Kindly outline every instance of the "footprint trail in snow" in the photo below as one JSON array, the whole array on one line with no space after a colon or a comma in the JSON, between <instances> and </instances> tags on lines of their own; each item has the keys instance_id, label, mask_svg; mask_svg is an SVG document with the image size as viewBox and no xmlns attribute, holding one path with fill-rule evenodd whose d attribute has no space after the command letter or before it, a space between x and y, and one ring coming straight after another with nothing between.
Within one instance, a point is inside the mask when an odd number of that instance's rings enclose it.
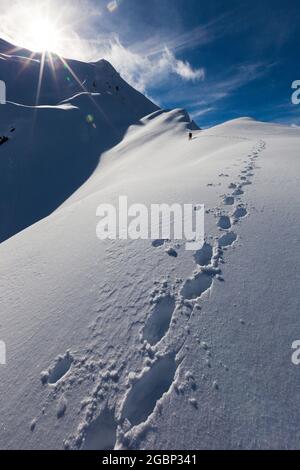
<instances>
[{"instance_id":1,"label":"footprint trail in snow","mask_svg":"<svg viewBox=\"0 0 300 470\"><path fill-rule=\"evenodd\" d=\"M181 280L156 296L147 312L140 336L144 359L148 358L148 366L143 368L138 376L134 370L128 376L128 391L121 396L117 394L117 401L108 403L106 397L109 389L118 391L118 384L123 366L117 370L100 365L99 361L87 361L87 357L77 360L69 352L58 358L50 368L41 375L42 383L46 390L52 388L53 398L57 400L57 420L62 421L68 412L68 408L65 393L80 376L79 383L92 380L94 387L90 395L82 402L81 419L77 430L65 440L64 447L70 449L112 450L116 446L123 449L130 448L133 428L135 437L139 435L140 426L142 432L150 419L163 404L165 395L177 386L176 376L184 366L184 351L182 347L187 337L187 327L192 315L196 315L201 303L210 301L208 294L217 280L223 280L221 268L225 251L236 243L238 236L233 226L242 222L249 214L247 207L243 202L246 186L251 184L256 168L255 163L260 153L266 147L262 141L257 148L249 156L249 160L238 176L237 180L227 184L228 193L220 196L222 204L215 213L216 223L219 233L214 243L206 241L201 249L194 252L193 257L195 271L191 276ZM178 263L177 251L169 246L170 240L153 240L151 248L164 250ZM195 398L186 396L192 406L198 410L198 404ZM32 433L38 425L38 419L34 419L31 424ZM217 392L220 388L215 380L211 387ZM198 388L194 382L191 390ZM183 356L178 360L179 350Z\"/></svg>"}]
</instances>

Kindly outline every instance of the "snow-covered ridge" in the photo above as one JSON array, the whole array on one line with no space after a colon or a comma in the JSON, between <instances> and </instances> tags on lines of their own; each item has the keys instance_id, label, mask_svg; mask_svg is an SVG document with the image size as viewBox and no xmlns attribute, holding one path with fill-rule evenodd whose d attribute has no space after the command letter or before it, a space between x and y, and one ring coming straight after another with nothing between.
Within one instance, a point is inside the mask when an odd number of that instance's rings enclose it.
<instances>
[{"instance_id":1,"label":"snow-covered ridge","mask_svg":"<svg viewBox=\"0 0 300 470\"><path fill-rule=\"evenodd\" d=\"M38 85L42 60L39 54L31 58L29 51L19 50L2 40L0 46L1 59L0 68L0 79L6 82L7 96L7 104L0 107L0 135L9 136L9 141L1 147L0 172L0 183L2 194L0 240L2 241L49 214L70 196L92 173L98 164L102 153L121 140L128 127L144 116L159 108L132 88L124 81L107 61L100 61L94 64L86 64L74 61L64 63L56 56L46 59L39 97L37 102Z\"/></svg>"}]
</instances>

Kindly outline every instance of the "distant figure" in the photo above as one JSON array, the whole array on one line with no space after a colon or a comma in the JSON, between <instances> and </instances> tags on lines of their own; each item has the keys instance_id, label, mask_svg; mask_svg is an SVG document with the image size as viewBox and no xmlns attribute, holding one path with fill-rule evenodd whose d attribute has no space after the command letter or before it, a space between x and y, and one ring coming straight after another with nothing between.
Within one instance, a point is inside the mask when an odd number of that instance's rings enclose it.
<instances>
[{"instance_id":1,"label":"distant figure","mask_svg":"<svg viewBox=\"0 0 300 470\"><path fill-rule=\"evenodd\" d=\"M93 86L94 90L97 90L97 82L95 81L93 81Z\"/></svg>"},{"instance_id":2,"label":"distant figure","mask_svg":"<svg viewBox=\"0 0 300 470\"><path fill-rule=\"evenodd\" d=\"M116 86L116 91L118 94L119 90L119 86Z\"/></svg>"},{"instance_id":3,"label":"distant figure","mask_svg":"<svg viewBox=\"0 0 300 470\"><path fill-rule=\"evenodd\" d=\"M193 136L192 132L190 132L189 135L189 140L192 140Z\"/></svg>"},{"instance_id":4,"label":"distant figure","mask_svg":"<svg viewBox=\"0 0 300 470\"><path fill-rule=\"evenodd\" d=\"M16 130L15 126L14 128L13 126L10 131L12 133Z\"/></svg>"},{"instance_id":5,"label":"distant figure","mask_svg":"<svg viewBox=\"0 0 300 470\"><path fill-rule=\"evenodd\" d=\"M8 141L9 140L8 137L4 136L0 136L0 145L2 145Z\"/></svg>"}]
</instances>

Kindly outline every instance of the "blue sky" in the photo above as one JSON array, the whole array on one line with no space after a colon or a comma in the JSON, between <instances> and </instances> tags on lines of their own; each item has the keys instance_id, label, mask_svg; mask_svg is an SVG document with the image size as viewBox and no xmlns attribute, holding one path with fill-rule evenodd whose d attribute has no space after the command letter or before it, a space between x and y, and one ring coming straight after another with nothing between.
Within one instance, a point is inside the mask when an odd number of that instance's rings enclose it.
<instances>
[{"instance_id":1,"label":"blue sky","mask_svg":"<svg viewBox=\"0 0 300 470\"><path fill-rule=\"evenodd\" d=\"M241 116L249 116L262 120L300 125L300 107L291 103L291 85L294 80L300 80L299 60L300 28L300 9L299 0L114 0L68 0L63 3L56 0L45 0L51 3L52 14L63 11L60 22L64 22L64 39L61 43L60 53L80 59L95 60L103 56L112 62L124 78L163 107L185 107L201 126L205 127ZM6 35L13 40L18 35L16 42L20 43L21 34L0 14L0 19ZM13 16L13 4L18 8L18 0L11 0L7 15ZM32 5L37 0L22 0ZM0 0L3 6L7 0Z\"/></svg>"}]
</instances>

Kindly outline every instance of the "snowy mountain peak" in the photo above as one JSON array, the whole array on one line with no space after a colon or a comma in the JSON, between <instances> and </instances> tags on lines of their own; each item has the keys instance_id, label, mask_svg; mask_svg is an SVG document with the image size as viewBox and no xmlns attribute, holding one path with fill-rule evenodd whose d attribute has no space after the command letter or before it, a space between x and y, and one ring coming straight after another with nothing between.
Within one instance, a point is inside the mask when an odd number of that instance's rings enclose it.
<instances>
[{"instance_id":1,"label":"snowy mountain peak","mask_svg":"<svg viewBox=\"0 0 300 470\"><path fill-rule=\"evenodd\" d=\"M56 55L43 60L40 54L33 55L23 49L19 49L1 39L0 44L0 79L5 81L7 93L7 104L0 107L0 135L5 137L5 145L1 146L0 173L0 186L3 192L0 208L1 225L0 230L0 242L6 239L51 213L77 190L93 173L99 164L101 155L121 142L128 129L133 125L142 125L141 121L144 117L164 112L146 97L126 83L110 63L104 58L92 64L63 59ZM181 123L187 128L198 129L185 110L175 110L165 114L165 125L176 126ZM13 209L18 194L18 206Z\"/></svg>"}]
</instances>

